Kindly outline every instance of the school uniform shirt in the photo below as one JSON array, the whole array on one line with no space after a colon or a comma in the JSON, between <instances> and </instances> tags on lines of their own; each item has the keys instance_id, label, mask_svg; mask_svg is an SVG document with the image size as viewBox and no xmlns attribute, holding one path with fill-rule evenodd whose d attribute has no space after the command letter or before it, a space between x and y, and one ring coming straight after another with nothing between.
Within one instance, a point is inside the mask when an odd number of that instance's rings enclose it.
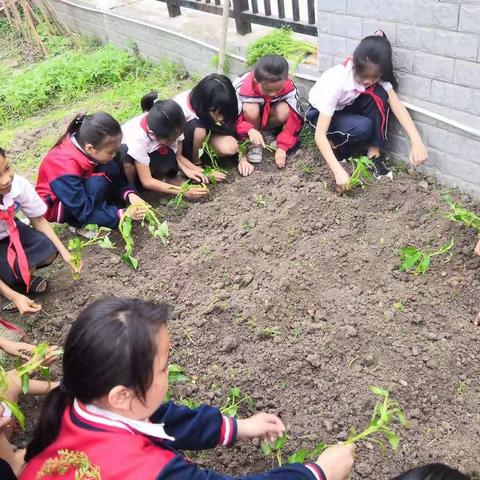
<instances>
[{"instance_id":1,"label":"school uniform shirt","mask_svg":"<svg viewBox=\"0 0 480 480\"><path fill-rule=\"evenodd\" d=\"M159 150L159 154L166 155L168 152L168 148L172 149L176 154L178 147L178 142L183 140L183 133L178 139L167 146L162 144L156 139L148 134L147 117L147 113L143 114L133 118L122 125L122 131L123 135L122 144L126 144L128 148L127 154L142 165L149 166L150 162L149 154Z\"/></svg>"},{"instance_id":2,"label":"school uniform shirt","mask_svg":"<svg viewBox=\"0 0 480 480\"><path fill-rule=\"evenodd\" d=\"M104 177L114 190L126 201L130 193L135 193L134 189L127 184L117 169L112 169L112 175L106 175L105 168L89 157L81 148L74 137L68 135L62 142L47 153L40 166L36 187L36 191L45 202L48 207L45 217L50 222L64 223L65 219L73 218L78 225L95 224L111 228L117 228L119 221L125 210L109 204L105 201L98 202L96 198L99 192L88 192L84 183L89 179L96 176Z\"/></svg>"},{"instance_id":3,"label":"school uniform shirt","mask_svg":"<svg viewBox=\"0 0 480 480\"><path fill-rule=\"evenodd\" d=\"M91 464L98 467L102 480L233 480L233 477L226 476L207 469L201 469L195 464L186 460L180 450L203 450L221 446L229 447L237 440L237 424L235 418L223 416L217 408L205 406L194 409L175 405L171 401L165 404L151 417L150 422L134 421L90 405L84 405L75 400L72 406L65 410L60 431L54 442L29 461L18 480L36 480L45 462L58 456L58 451L64 449L85 453ZM326 480L322 470L315 464L290 464L265 473L234 477L237 480ZM48 480L74 480L75 471L71 469L64 474L48 474Z\"/></svg>"},{"instance_id":4,"label":"school uniform shirt","mask_svg":"<svg viewBox=\"0 0 480 480\"><path fill-rule=\"evenodd\" d=\"M325 71L310 91L309 96L309 103L323 115L330 117L337 111L343 110L347 106L352 104L359 95L366 91L366 87L356 82L354 76L353 61L350 56L342 63ZM393 88L390 82L378 82L387 92Z\"/></svg>"},{"instance_id":5,"label":"school uniform shirt","mask_svg":"<svg viewBox=\"0 0 480 480\"><path fill-rule=\"evenodd\" d=\"M0 204L0 211L6 212L12 206L16 214L20 209L26 217L31 218L41 217L46 213L47 207L45 203L40 197L28 180L21 176L14 173L13 183L10 192L3 196L3 200ZM0 221L0 240L9 236L7 225L4 221Z\"/></svg>"},{"instance_id":6,"label":"school uniform shirt","mask_svg":"<svg viewBox=\"0 0 480 480\"><path fill-rule=\"evenodd\" d=\"M283 88L273 97L261 95L257 83L254 79L253 72L247 72L236 80L234 84L241 107L246 103L258 103L261 107L261 123L260 128L262 129L266 126L271 108L273 104L283 101L287 103L290 109L290 114L282 130L277 137L277 146L283 150L287 151L294 147L298 141L303 119L299 109L298 98L298 93L295 84L289 79L287 79ZM249 130L255 127L244 118L242 113L240 113L236 129L239 136L243 137L247 135Z\"/></svg>"},{"instance_id":7,"label":"school uniform shirt","mask_svg":"<svg viewBox=\"0 0 480 480\"><path fill-rule=\"evenodd\" d=\"M189 122L190 120L199 119L192 107L190 101L190 96L191 90L189 90L179 94L172 99L181 107L186 119L186 122Z\"/></svg>"}]
</instances>

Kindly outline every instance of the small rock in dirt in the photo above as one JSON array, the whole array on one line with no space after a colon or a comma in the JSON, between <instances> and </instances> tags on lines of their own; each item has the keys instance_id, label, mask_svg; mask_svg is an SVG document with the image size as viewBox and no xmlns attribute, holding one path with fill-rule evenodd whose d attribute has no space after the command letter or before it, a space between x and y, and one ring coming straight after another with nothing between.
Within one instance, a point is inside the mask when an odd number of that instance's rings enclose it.
<instances>
[{"instance_id":1,"label":"small rock in dirt","mask_svg":"<svg viewBox=\"0 0 480 480\"><path fill-rule=\"evenodd\" d=\"M428 340L433 341L437 341L438 339L438 337L436 333L432 332L428 332L427 335Z\"/></svg>"},{"instance_id":2,"label":"small rock in dirt","mask_svg":"<svg viewBox=\"0 0 480 480\"><path fill-rule=\"evenodd\" d=\"M370 478L371 475L373 470L371 465L365 462L361 462L355 465L355 471L364 478Z\"/></svg>"},{"instance_id":3,"label":"small rock in dirt","mask_svg":"<svg viewBox=\"0 0 480 480\"><path fill-rule=\"evenodd\" d=\"M316 310L314 316L314 320L317 322L327 322L327 319L323 313L319 310Z\"/></svg>"},{"instance_id":4,"label":"small rock in dirt","mask_svg":"<svg viewBox=\"0 0 480 480\"><path fill-rule=\"evenodd\" d=\"M269 254L271 253L273 249L271 245L267 244L263 246L262 249L264 253Z\"/></svg>"},{"instance_id":5,"label":"small rock in dirt","mask_svg":"<svg viewBox=\"0 0 480 480\"><path fill-rule=\"evenodd\" d=\"M409 386L408 385L408 383L404 380L399 380L399 384L400 384L405 387Z\"/></svg>"},{"instance_id":6,"label":"small rock in dirt","mask_svg":"<svg viewBox=\"0 0 480 480\"><path fill-rule=\"evenodd\" d=\"M228 353L233 351L234 350L238 347L238 343L236 339L233 337L228 336L230 337L225 337L222 342L222 346L221 347L223 351Z\"/></svg>"},{"instance_id":7,"label":"small rock in dirt","mask_svg":"<svg viewBox=\"0 0 480 480\"><path fill-rule=\"evenodd\" d=\"M416 408L415 408L410 411L410 417L413 419L417 419L421 417L421 414L420 409Z\"/></svg>"},{"instance_id":8,"label":"small rock in dirt","mask_svg":"<svg viewBox=\"0 0 480 480\"><path fill-rule=\"evenodd\" d=\"M241 282L243 286L247 286L252 282L254 278L252 274L246 274Z\"/></svg>"},{"instance_id":9,"label":"small rock in dirt","mask_svg":"<svg viewBox=\"0 0 480 480\"><path fill-rule=\"evenodd\" d=\"M343 441L347 440L348 436L348 434L347 432L343 430L344 431L339 432L337 436L337 438L338 440Z\"/></svg>"},{"instance_id":10,"label":"small rock in dirt","mask_svg":"<svg viewBox=\"0 0 480 480\"><path fill-rule=\"evenodd\" d=\"M350 325L347 325L345 329L346 333L349 337L356 337L358 334L357 329L354 327Z\"/></svg>"},{"instance_id":11,"label":"small rock in dirt","mask_svg":"<svg viewBox=\"0 0 480 480\"><path fill-rule=\"evenodd\" d=\"M301 186L302 183L300 177L297 175L292 175L294 176L290 177L288 181L289 185L294 186L292 187L297 187Z\"/></svg>"},{"instance_id":12,"label":"small rock in dirt","mask_svg":"<svg viewBox=\"0 0 480 480\"><path fill-rule=\"evenodd\" d=\"M312 354L307 356L306 361L313 366L317 368L321 366L321 359L320 355L314 354Z\"/></svg>"},{"instance_id":13,"label":"small rock in dirt","mask_svg":"<svg viewBox=\"0 0 480 480\"><path fill-rule=\"evenodd\" d=\"M374 359L373 355L369 354L367 355L365 355L362 361L363 365L368 366L366 367L374 365Z\"/></svg>"},{"instance_id":14,"label":"small rock in dirt","mask_svg":"<svg viewBox=\"0 0 480 480\"><path fill-rule=\"evenodd\" d=\"M412 355L414 356L418 356L419 354L420 353L418 348L416 347L412 347Z\"/></svg>"},{"instance_id":15,"label":"small rock in dirt","mask_svg":"<svg viewBox=\"0 0 480 480\"><path fill-rule=\"evenodd\" d=\"M420 181L418 184L419 190L426 191L430 190L429 189L429 185L427 181Z\"/></svg>"},{"instance_id":16,"label":"small rock in dirt","mask_svg":"<svg viewBox=\"0 0 480 480\"><path fill-rule=\"evenodd\" d=\"M323 422L325 429L328 433L332 432L333 428L333 424L328 420L324 419Z\"/></svg>"}]
</instances>

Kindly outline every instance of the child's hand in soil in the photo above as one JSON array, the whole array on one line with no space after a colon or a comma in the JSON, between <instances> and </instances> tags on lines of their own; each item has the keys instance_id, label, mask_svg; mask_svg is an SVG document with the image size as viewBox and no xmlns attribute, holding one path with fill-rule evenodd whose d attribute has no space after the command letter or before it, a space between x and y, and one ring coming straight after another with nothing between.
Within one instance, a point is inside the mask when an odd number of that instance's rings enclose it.
<instances>
[{"instance_id":1,"label":"child's hand in soil","mask_svg":"<svg viewBox=\"0 0 480 480\"><path fill-rule=\"evenodd\" d=\"M476 245L474 252L476 255L480 256L480 239L479 239Z\"/></svg>"},{"instance_id":2,"label":"child's hand in soil","mask_svg":"<svg viewBox=\"0 0 480 480\"><path fill-rule=\"evenodd\" d=\"M20 357L26 360L30 358L25 352L32 352L36 348L32 345L27 343L8 340L6 339L1 339L0 348L9 354L18 357ZM20 309L17 304L17 308Z\"/></svg>"},{"instance_id":3,"label":"child's hand in soil","mask_svg":"<svg viewBox=\"0 0 480 480\"><path fill-rule=\"evenodd\" d=\"M225 173L217 171L216 170L213 174L213 176L217 182L221 182L225 180L227 177L227 175Z\"/></svg>"},{"instance_id":4,"label":"child's hand in soil","mask_svg":"<svg viewBox=\"0 0 480 480\"><path fill-rule=\"evenodd\" d=\"M275 163L278 168L281 169L285 167L286 159L286 153L283 149L279 148L278 147L275 153Z\"/></svg>"},{"instance_id":5,"label":"child's hand in soil","mask_svg":"<svg viewBox=\"0 0 480 480\"><path fill-rule=\"evenodd\" d=\"M245 177L251 175L255 169L253 165L249 162L248 161L246 156L243 156L239 161L238 166L238 170L241 175Z\"/></svg>"},{"instance_id":6,"label":"child's hand in soil","mask_svg":"<svg viewBox=\"0 0 480 480\"><path fill-rule=\"evenodd\" d=\"M423 142L420 141L412 144L411 150L409 155L409 159L410 163L414 166L419 166L427 160L428 156L427 150Z\"/></svg>"},{"instance_id":7,"label":"child's hand in soil","mask_svg":"<svg viewBox=\"0 0 480 480\"><path fill-rule=\"evenodd\" d=\"M20 314L38 313L42 309L42 305L37 303L33 300L24 295L20 294L21 293L17 293L9 300L13 301Z\"/></svg>"},{"instance_id":8,"label":"child's hand in soil","mask_svg":"<svg viewBox=\"0 0 480 480\"><path fill-rule=\"evenodd\" d=\"M283 422L275 415L269 414L263 412L254 415L247 419L237 419L237 439L240 440L259 438L273 442L279 437L283 436L285 429Z\"/></svg>"},{"instance_id":9,"label":"child's hand in soil","mask_svg":"<svg viewBox=\"0 0 480 480\"><path fill-rule=\"evenodd\" d=\"M264 149L266 145L263 137L261 133L257 130L252 128L248 131L248 135L250 140L255 146L261 145Z\"/></svg>"},{"instance_id":10,"label":"child's hand in soil","mask_svg":"<svg viewBox=\"0 0 480 480\"><path fill-rule=\"evenodd\" d=\"M193 168L185 168L183 169L183 173L189 178L202 183L207 184L208 182L208 178L203 174L203 170L200 166L196 166Z\"/></svg>"},{"instance_id":11,"label":"child's hand in soil","mask_svg":"<svg viewBox=\"0 0 480 480\"><path fill-rule=\"evenodd\" d=\"M203 196L207 195L209 192L208 188L204 187L206 188L192 188L185 193L186 198L191 200L195 200L202 197Z\"/></svg>"},{"instance_id":12,"label":"child's hand in soil","mask_svg":"<svg viewBox=\"0 0 480 480\"><path fill-rule=\"evenodd\" d=\"M344 192L348 190L349 188L350 181L350 177L343 167L340 166L339 170L334 174L335 176L335 180L337 187L337 188L340 192Z\"/></svg>"},{"instance_id":13,"label":"child's hand in soil","mask_svg":"<svg viewBox=\"0 0 480 480\"><path fill-rule=\"evenodd\" d=\"M347 479L353 467L356 447L355 444L349 444L345 445L338 445L330 447L323 452L318 458L316 462L322 469L325 475L328 480L343 480Z\"/></svg>"}]
</instances>

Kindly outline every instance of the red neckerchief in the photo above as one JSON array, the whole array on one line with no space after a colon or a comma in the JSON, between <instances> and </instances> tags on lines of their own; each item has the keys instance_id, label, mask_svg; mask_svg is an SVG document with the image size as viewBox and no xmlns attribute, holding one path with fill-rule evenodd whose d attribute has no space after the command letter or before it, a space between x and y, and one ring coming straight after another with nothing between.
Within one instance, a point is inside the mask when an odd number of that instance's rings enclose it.
<instances>
[{"instance_id":1,"label":"red neckerchief","mask_svg":"<svg viewBox=\"0 0 480 480\"><path fill-rule=\"evenodd\" d=\"M16 278L17 278L14 266L15 266L15 259L17 259L18 264L21 276L26 286L27 292L29 291L31 277L29 264L23 247L21 243L19 232L15 220L15 210L13 205L8 207L6 211L0 211L0 220L2 220L6 223L9 236L9 244L7 252L7 260L10 267Z\"/></svg>"},{"instance_id":2,"label":"red neckerchief","mask_svg":"<svg viewBox=\"0 0 480 480\"><path fill-rule=\"evenodd\" d=\"M145 132L147 134L148 138L152 140L148 132L149 128L148 129L147 116L146 114L140 121L140 125L141 127ZM168 145L159 145L158 149L156 150L158 151L160 155L167 155L169 150L169 149Z\"/></svg>"}]
</instances>

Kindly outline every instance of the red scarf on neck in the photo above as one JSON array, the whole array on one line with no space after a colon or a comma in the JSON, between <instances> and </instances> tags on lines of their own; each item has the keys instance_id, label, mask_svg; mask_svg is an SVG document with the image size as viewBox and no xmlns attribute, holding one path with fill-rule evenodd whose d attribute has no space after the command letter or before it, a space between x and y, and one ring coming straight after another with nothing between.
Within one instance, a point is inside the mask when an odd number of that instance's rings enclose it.
<instances>
[{"instance_id":1,"label":"red scarf on neck","mask_svg":"<svg viewBox=\"0 0 480 480\"><path fill-rule=\"evenodd\" d=\"M9 236L9 243L7 253L7 260L10 267L16 278L17 278L15 270L15 260L17 260L21 276L26 286L27 292L29 291L31 277L29 264L23 247L21 243L19 231L15 222L15 212L13 204L12 206L8 207L6 211L0 211L0 219L6 223Z\"/></svg>"}]
</instances>

